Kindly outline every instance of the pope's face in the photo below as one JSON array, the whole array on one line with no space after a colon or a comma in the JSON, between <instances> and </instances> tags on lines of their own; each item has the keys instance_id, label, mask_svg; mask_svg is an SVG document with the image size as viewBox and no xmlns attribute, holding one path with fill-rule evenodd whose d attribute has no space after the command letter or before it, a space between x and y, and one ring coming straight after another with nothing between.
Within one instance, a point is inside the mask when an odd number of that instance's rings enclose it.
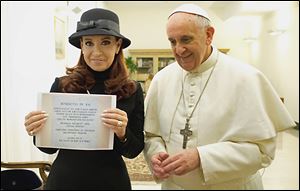
<instances>
[{"instance_id":1,"label":"pope's face","mask_svg":"<svg viewBox=\"0 0 300 191\"><path fill-rule=\"evenodd\" d=\"M81 40L81 47L85 62L87 63L87 65L95 71L104 71L109 68L112 64L116 54L119 52L122 43L121 39L117 40L116 41L116 37L112 36L102 35L95 35L91 36L83 36Z\"/></svg>"},{"instance_id":2,"label":"pope's face","mask_svg":"<svg viewBox=\"0 0 300 191\"><path fill-rule=\"evenodd\" d=\"M191 71L196 68L199 64L203 63L208 57L210 53L209 48L211 43L212 37L214 30L212 27L202 28L200 26L196 21L198 16L180 12L172 15L169 19L167 25L167 35L171 45L173 53L178 63L181 67L187 71Z\"/></svg>"}]
</instances>

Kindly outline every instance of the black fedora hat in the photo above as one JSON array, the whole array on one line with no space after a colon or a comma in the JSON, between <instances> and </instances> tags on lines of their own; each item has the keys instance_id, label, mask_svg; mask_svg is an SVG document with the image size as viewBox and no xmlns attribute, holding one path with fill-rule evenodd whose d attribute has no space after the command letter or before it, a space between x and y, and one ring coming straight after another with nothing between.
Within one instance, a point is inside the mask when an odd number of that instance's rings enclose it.
<instances>
[{"instance_id":1,"label":"black fedora hat","mask_svg":"<svg viewBox=\"0 0 300 191\"><path fill-rule=\"evenodd\" d=\"M80 40L81 36L94 35L109 35L118 37L123 39L122 45L122 49L128 47L131 43L131 41L127 38L120 34L119 21L119 19L117 15L113 12L109 10L99 8L95 8L87 11L83 13L79 22L77 22L77 27L76 32L72 34L69 38L69 42L74 46L78 48L82 48L80 46Z\"/></svg>"}]
</instances>

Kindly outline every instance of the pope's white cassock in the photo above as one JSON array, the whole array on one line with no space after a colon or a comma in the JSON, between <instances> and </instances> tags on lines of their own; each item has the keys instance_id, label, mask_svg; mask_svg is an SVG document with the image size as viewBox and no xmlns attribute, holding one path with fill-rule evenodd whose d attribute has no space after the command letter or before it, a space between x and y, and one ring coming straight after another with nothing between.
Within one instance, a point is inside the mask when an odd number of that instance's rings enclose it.
<instances>
[{"instance_id":1,"label":"pope's white cassock","mask_svg":"<svg viewBox=\"0 0 300 191\"><path fill-rule=\"evenodd\" d=\"M184 129L187 116L195 109L190 120L190 126L193 133L187 143L187 148L197 148L201 164L198 168L182 176L174 175L162 182L162 189L262 189L261 174L260 170L270 165L275 156L276 140L277 132L296 126L294 121L270 83L262 73L250 65L242 63L220 52L214 47L210 57L193 72L188 72L182 69L176 62L168 66L156 74L152 81L145 100L145 130L146 134L144 154L149 166L151 156L159 152L166 152L172 155L177 153L183 149L183 137L179 130ZM204 88L207 81L207 86Z\"/></svg>"}]
</instances>

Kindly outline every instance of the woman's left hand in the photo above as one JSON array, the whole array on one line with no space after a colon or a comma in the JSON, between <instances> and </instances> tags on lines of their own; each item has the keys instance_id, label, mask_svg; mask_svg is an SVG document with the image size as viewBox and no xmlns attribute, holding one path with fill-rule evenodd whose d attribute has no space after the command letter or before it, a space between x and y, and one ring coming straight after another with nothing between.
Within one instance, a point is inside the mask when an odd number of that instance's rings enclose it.
<instances>
[{"instance_id":1,"label":"woman's left hand","mask_svg":"<svg viewBox=\"0 0 300 191\"><path fill-rule=\"evenodd\" d=\"M117 108L114 108L110 109L104 110L102 114L101 113L103 124L106 127L111 128L118 137L120 140L124 140L125 138L126 129L128 121L127 114L127 113Z\"/></svg>"}]
</instances>

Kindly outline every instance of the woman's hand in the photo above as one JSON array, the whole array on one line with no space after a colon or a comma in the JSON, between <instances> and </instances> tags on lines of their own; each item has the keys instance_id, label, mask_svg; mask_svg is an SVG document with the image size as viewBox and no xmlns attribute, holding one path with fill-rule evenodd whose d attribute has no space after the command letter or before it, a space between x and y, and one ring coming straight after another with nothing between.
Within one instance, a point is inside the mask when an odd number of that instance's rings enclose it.
<instances>
[{"instance_id":1,"label":"woman's hand","mask_svg":"<svg viewBox=\"0 0 300 191\"><path fill-rule=\"evenodd\" d=\"M122 140L122 141L126 139L125 135L126 131L127 124L128 122L127 113L117 108L114 108L110 109L104 110L101 116L102 116L103 125L106 127L111 128L120 140Z\"/></svg>"},{"instance_id":2,"label":"woman's hand","mask_svg":"<svg viewBox=\"0 0 300 191\"><path fill-rule=\"evenodd\" d=\"M40 129L44 127L46 121L48 116L45 111L35 111L31 112L25 116L25 120L24 124L28 135L33 136L39 131L40 131Z\"/></svg>"}]
</instances>

